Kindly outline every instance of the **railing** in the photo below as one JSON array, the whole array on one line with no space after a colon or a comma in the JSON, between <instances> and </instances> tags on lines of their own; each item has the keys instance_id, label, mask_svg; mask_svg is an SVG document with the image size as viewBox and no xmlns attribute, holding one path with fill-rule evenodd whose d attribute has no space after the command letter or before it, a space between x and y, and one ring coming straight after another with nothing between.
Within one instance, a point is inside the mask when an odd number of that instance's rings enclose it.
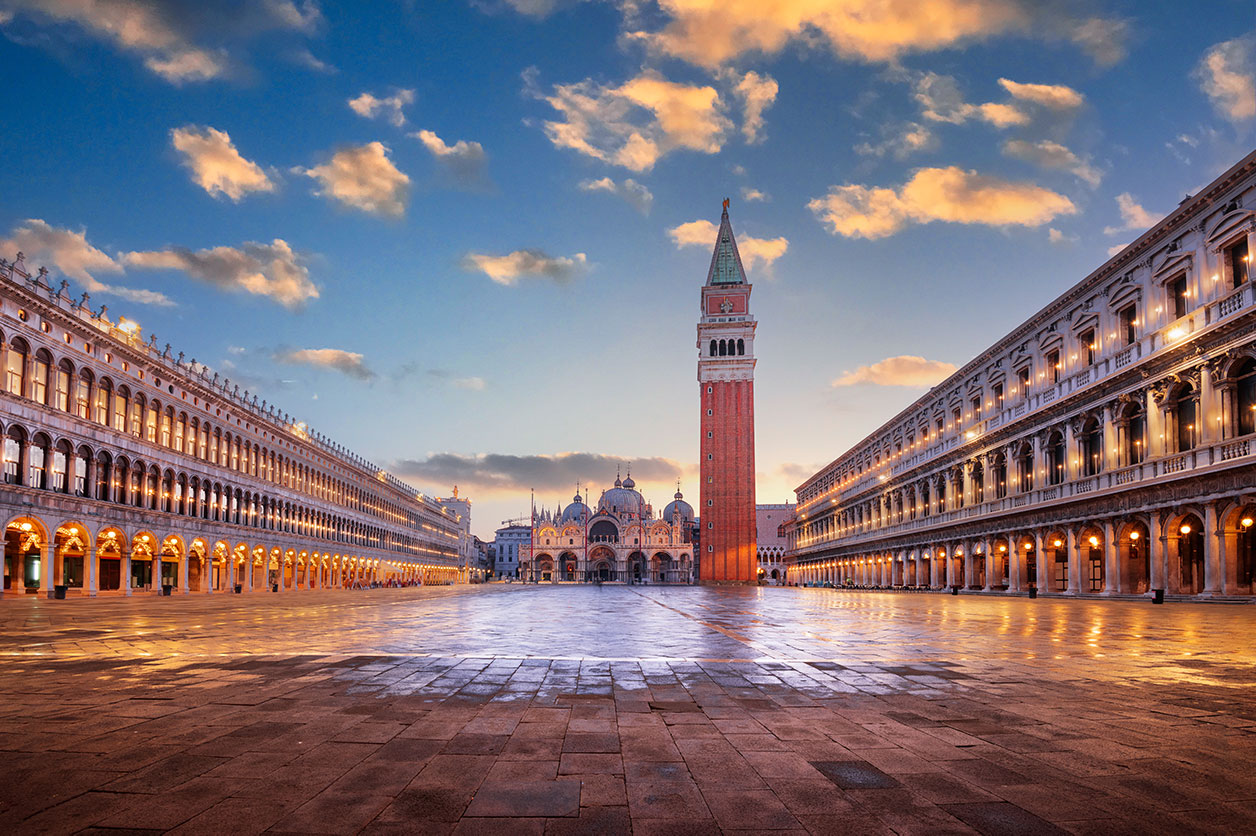
<instances>
[{"instance_id":1,"label":"railing","mask_svg":"<svg viewBox=\"0 0 1256 836\"><path fill-rule=\"evenodd\" d=\"M1070 501L1075 498L1142 482L1149 482L1251 457L1256 453L1256 433L1245 437L1205 444L1185 453L1176 453L1074 480L1055 486L1047 486L1006 497L993 499L965 507L911 519L883 528L875 529L865 525L857 533L831 534L818 536L799 546L798 553L803 555L810 549L872 541L925 529L933 529L977 517L992 515L1041 504Z\"/></svg>"}]
</instances>

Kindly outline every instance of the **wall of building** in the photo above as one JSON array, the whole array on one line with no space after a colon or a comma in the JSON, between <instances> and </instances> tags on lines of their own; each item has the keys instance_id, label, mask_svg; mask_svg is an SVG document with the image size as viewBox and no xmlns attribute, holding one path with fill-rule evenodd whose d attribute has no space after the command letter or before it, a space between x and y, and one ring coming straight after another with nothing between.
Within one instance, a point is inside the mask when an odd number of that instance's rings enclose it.
<instances>
[{"instance_id":1,"label":"wall of building","mask_svg":"<svg viewBox=\"0 0 1256 836\"><path fill-rule=\"evenodd\" d=\"M1256 246L1256 158L1250 155L1097 270L800 486L798 511L790 542L791 579L886 585L958 586L989 591L1133 594L1161 588L1174 595L1249 596L1254 592L1252 520L1256 501L1256 299L1248 267Z\"/></svg>"}]
</instances>

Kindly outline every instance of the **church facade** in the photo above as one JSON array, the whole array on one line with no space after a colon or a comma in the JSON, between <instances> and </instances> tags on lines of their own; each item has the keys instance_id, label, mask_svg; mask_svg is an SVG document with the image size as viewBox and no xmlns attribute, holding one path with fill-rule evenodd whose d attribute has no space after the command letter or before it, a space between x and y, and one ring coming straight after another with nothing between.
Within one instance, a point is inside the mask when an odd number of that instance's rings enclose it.
<instances>
[{"instance_id":1,"label":"church facade","mask_svg":"<svg viewBox=\"0 0 1256 836\"><path fill-rule=\"evenodd\" d=\"M640 495L630 474L624 479L616 478L613 488L603 491L594 510L578 492L561 511L543 511L533 521L531 542L520 548L520 578L539 583L612 582L685 584L695 582L693 540L694 512L679 490L658 518L654 516L653 507Z\"/></svg>"}]
</instances>

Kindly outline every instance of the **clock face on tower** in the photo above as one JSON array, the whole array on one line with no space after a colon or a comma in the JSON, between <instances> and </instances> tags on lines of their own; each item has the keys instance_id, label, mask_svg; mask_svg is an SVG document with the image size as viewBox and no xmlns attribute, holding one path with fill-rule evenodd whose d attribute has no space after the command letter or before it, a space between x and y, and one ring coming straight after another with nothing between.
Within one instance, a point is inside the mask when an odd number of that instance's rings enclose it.
<instances>
[{"instance_id":1,"label":"clock face on tower","mask_svg":"<svg viewBox=\"0 0 1256 836\"><path fill-rule=\"evenodd\" d=\"M731 300L726 297L720 304L720 311L727 314L733 310L733 304Z\"/></svg>"}]
</instances>

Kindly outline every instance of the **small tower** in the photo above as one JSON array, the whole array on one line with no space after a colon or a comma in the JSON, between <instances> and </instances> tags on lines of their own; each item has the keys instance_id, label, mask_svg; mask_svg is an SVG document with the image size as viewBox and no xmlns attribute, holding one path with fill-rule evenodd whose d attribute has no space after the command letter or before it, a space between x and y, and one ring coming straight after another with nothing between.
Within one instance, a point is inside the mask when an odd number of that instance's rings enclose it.
<instances>
[{"instance_id":1,"label":"small tower","mask_svg":"<svg viewBox=\"0 0 1256 836\"><path fill-rule=\"evenodd\" d=\"M756 533L754 431L754 335L757 324L748 307L752 287L747 281L727 212L729 201L725 198L718 234L706 282L701 292L701 312L697 328L698 370L701 410L700 465L700 504L697 512L701 525L700 581L717 583L752 583L756 576Z\"/></svg>"}]
</instances>

